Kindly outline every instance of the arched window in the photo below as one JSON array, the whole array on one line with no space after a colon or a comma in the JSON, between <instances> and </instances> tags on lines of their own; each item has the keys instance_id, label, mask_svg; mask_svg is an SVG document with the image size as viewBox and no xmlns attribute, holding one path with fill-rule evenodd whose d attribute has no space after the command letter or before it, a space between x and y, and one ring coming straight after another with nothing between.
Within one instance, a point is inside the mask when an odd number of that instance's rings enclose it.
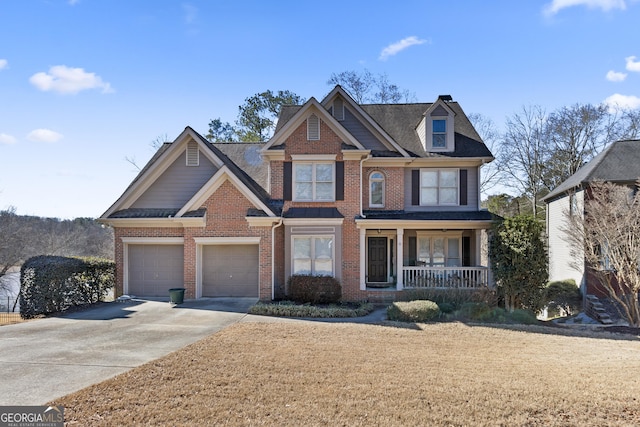
<instances>
[{"instance_id":1,"label":"arched window","mask_svg":"<svg viewBox=\"0 0 640 427\"><path fill-rule=\"evenodd\" d=\"M384 207L385 184L385 180L384 176L381 172L375 171L369 175L369 207Z\"/></svg>"}]
</instances>

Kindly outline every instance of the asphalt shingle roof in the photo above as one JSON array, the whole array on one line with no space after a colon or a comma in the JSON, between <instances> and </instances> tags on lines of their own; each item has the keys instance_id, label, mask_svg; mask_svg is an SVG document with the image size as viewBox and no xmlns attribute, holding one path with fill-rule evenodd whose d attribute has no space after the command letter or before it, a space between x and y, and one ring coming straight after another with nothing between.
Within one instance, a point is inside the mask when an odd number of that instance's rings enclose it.
<instances>
[{"instance_id":1,"label":"asphalt shingle roof","mask_svg":"<svg viewBox=\"0 0 640 427\"><path fill-rule=\"evenodd\" d=\"M584 184L595 181L605 181L621 183L630 182L634 182L640 178L640 140L624 140L614 142L552 191L541 200L547 201L553 199L562 194L572 189L581 187Z\"/></svg>"},{"instance_id":2,"label":"asphalt shingle roof","mask_svg":"<svg viewBox=\"0 0 640 427\"><path fill-rule=\"evenodd\" d=\"M457 102L450 102L446 104L455 112L455 151L448 153L429 153L424 150L416 129L426 111L431 107L433 103L391 104L361 104L361 108L404 149L416 157L493 157L477 132L460 106ZM286 124L302 107L298 105L290 105L282 107L276 128L276 132Z\"/></svg>"}]
</instances>

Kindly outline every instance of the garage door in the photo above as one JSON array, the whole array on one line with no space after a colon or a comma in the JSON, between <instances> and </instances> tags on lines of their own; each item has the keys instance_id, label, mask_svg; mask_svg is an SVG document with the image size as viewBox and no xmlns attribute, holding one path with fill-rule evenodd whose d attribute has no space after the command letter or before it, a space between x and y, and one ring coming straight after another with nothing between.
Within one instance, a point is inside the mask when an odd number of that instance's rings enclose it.
<instances>
[{"instance_id":1,"label":"garage door","mask_svg":"<svg viewBox=\"0 0 640 427\"><path fill-rule=\"evenodd\" d=\"M219 297L225 296L236 297L258 297L258 276L259 268L258 245L208 245L203 247L203 261L202 296Z\"/></svg>"},{"instance_id":2,"label":"garage door","mask_svg":"<svg viewBox=\"0 0 640 427\"><path fill-rule=\"evenodd\" d=\"M145 297L169 297L168 289L184 286L183 274L184 250L183 245L128 245L128 291L130 295Z\"/></svg>"}]
</instances>

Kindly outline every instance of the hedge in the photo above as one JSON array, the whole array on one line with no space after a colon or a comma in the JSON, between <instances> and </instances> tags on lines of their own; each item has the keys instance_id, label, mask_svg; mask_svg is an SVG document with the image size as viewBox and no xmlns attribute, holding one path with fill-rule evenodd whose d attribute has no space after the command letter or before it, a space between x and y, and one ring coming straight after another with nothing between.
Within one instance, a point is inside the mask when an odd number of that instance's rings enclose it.
<instances>
[{"instance_id":1,"label":"hedge","mask_svg":"<svg viewBox=\"0 0 640 427\"><path fill-rule=\"evenodd\" d=\"M335 303L340 301L342 296L341 291L342 290L340 282L335 278L328 276L293 275L288 279L289 298L293 301L300 303L322 304Z\"/></svg>"},{"instance_id":2,"label":"hedge","mask_svg":"<svg viewBox=\"0 0 640 427\"><path fill-rule=\"evenodd\" d=\"M60 256L43 256L30 257L21 267L20 311L22 318L30 318L43 314L47 314L65 311L71 307L94 303L102 301L115 284L115 263L109 260L98 258L64 257Z\"/></svg>"}]
</instances>

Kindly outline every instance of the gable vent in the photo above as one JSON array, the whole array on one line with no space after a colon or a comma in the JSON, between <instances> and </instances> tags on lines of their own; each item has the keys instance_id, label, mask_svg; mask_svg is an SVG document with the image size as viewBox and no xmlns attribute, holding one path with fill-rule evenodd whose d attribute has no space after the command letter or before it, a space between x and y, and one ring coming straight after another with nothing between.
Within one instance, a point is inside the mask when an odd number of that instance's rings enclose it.
<instances>
[{"instance_id":1,"label":"gable vent","mask_svg":"<svg viewBox=\"0 0 640 427\"><path fill-rule=\"evenodd\" d=\"M320 140L320 121L318 117L314 114L308 117L307 122L308 140Z\"/></svg>"},{"instance_id":2,"label":"gable vent","mask_svg":"<svg viewBox=\"0 0 640 427\"><path fill-rule=\"evenodd\" d=\"M333 115L336 119L336 120L340 121L344 120L344 104L342 99L338 98L337 97L333 103Z\"/></svg>"},{"instance_id":3,"label":"gable vent","mask_svg":"<svg viewBox=\"0 0 640 427\"><path fill-rule=\"evenodd\" d=\"M187 144L186 157L186 166L199 166L199 152L198 145L195 141L191 141Z\"/></svg>"}]
</instances>

